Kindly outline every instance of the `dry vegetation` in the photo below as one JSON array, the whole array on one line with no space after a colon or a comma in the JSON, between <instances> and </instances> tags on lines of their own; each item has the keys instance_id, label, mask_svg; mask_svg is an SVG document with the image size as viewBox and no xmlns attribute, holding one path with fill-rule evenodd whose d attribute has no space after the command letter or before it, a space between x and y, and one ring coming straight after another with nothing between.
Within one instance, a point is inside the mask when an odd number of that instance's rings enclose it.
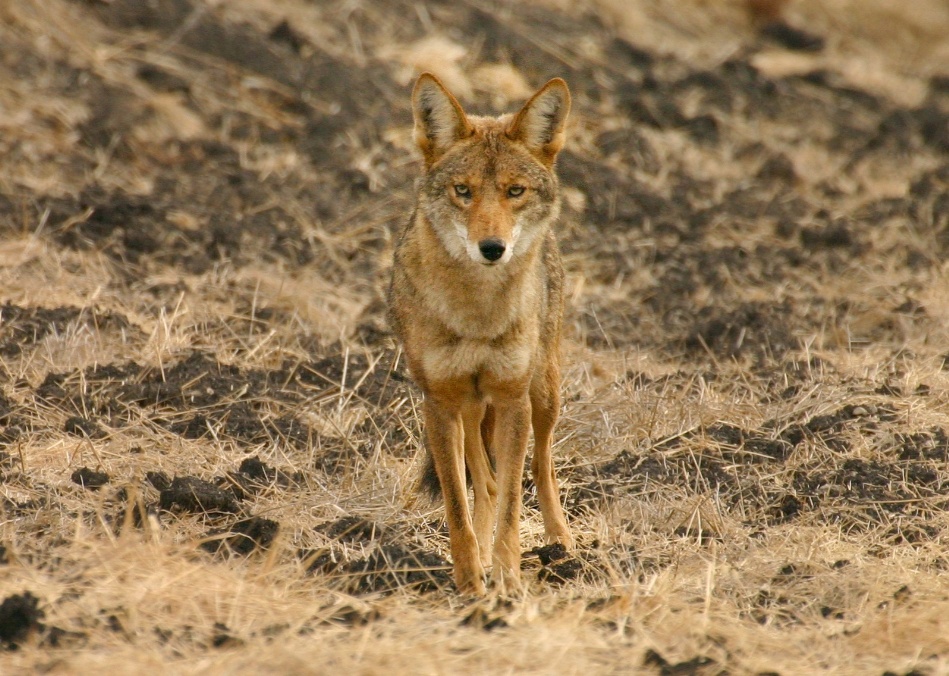
<instances>
[{"instance_id":1,"label":"dry vegetation","mask_svg":"<svg viewBox=\"0 0 949 676\"><path fill-rule=\"evenodd\" d=\"M8 0L0 4L0 604L0 671L32 673L481 673L942 673L949 670L949 283L949 8L941 1L817 0L740 2L608 0L510 2L237 0ZM438 507L413 499L419 447L418 394L407 384L382 308L393 236L410 208L416 159L410 144L409 81L422 68L435 70L473 108L508 108L551 75L565 76L576 95L571 142L559 165L567 194L562 239L570 280L565 403L556 450L569 518L581 545L575 558L551 558L529 483L523 535L528 592L521 598L473 601L455 596L447 572L447 538Z\"/></svg>"}]
</instances>

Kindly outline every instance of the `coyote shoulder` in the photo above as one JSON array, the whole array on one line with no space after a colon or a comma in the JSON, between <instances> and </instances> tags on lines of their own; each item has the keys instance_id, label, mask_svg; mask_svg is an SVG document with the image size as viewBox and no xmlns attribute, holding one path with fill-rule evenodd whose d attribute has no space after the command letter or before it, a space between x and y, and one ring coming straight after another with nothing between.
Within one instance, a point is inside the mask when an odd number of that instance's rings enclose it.
<instances>
[{"instance_id":1,"label":"coyote shoulder","mask_svg":"<svg viewBox=\"0 0 949 676\"><path fill-rule=\"evenodd\" d=\"M402 343L410 375L424 393L423 414L426 444L444 498L456 587L464 593L484 593L487 568L502 588L518 587L520 559L519 528L523 472L531 427L535 441L531 468L543 515L547 540L572 547L573 542L564 517L551 454L552 433L560 407L560 339L563 311L563 271L553 226L559 214L559 190L553 164L565 141L565 123L571 106L568 85L560 78L549 81L514 115L481 117L467 116L458 102L433 74L420 75L412 95L415 140L425 161L415 208L396 245L389 297L390 322ZM474 510L469 512L466 471L474 489Z\"/></svg>"}]
</instances>

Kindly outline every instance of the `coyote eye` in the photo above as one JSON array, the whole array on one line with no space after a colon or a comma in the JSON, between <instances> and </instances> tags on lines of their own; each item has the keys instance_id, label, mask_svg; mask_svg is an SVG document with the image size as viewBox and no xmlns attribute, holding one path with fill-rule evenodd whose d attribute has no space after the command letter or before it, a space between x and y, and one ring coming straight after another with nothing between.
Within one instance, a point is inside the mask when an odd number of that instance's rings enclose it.
<instances>
[{"instance_id":1,"label":"coyote eye","mask_svg":"<svg viewBox=\"0 0 949 676\"><path fill-rule=\"evenodd\" d=\"M508 188L507 193L508 197L514 198L522 195L525 191L525 187L518 185L513 185Z\"/></svg>"},{"instance_id":2,"label":"coyote eye","mask_svg":"<svg viewBox=\"0 0 949 676\"><path fill-rule=\"evenodd\" d=\"M462 184L457 184L453 186L457 196L463 198L467 198L471 196L470 188L466 185Z\"/></svg>"}]
</instances>

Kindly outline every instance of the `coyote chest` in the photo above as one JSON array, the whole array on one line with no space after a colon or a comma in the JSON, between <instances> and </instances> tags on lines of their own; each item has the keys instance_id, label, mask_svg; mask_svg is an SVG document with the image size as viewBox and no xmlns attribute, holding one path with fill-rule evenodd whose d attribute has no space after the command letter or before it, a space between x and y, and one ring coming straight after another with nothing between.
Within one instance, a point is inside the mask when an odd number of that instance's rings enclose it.
<instances>
[{"instance_id":1,"label":"coyote chest","mask_svg":"<svg viewBox=\"0 0 949 676\"><path fill-rule=\"evenodd\" d=\"M509 330L522 316L524 310L529 308L535 294L526 293L521 288L512 293L492 279L480 279L474 274L470 280L427 278L417 280L419 295L424 307L424 312L444 325L445 329L460 338L487 341L497 339Z\"/></svg>"},{"instance_id":2,"label":"coyote chest","mask_svg":"<svg viewBox=\"0 0 949 676\"><path fill-rule=\"evenodd\" d=\"M422 367L428 376L438 380L448 380L470 375L475 377L487 374L497 379L522 377L532 365L533 353L529 345L519 344L496 347L489 342L469 339L461 339L454 343L432 347L422 355Z\"/></svg>"},{"instance_id":3,"label":"coyote chest","mask_svg":"<svg viewBox=\"0 0 949 676\"><path fill-rule=\"evenodd\" d=\"M421 356L422 367L427 377L437 380L447 380L487 372L499 379L515 379L523 377L531 367L536 349L539 331L537 322L524 317L518 317L514 323L488 320L480 324L471 324L465 320L484 316L467 309L467 311L450 311L441 317L446 321L444 330L434 334ZM451 324L460 325L461 331L457 331Z\"/></svg>"}]
</instances>

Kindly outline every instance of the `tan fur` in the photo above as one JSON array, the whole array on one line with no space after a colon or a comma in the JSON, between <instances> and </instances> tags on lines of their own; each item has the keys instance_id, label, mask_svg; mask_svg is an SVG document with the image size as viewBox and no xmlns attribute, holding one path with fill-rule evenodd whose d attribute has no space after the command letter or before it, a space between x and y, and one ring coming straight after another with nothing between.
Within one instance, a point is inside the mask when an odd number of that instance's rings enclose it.
<instances>
[{"instance_id":1,"label":"tan fur","mask_svg":"<svg viewBox=\"0 0 949 676\"><path fill-rule=\"evenodd\" d=\"M520 550L518 531L522 494L521 483L531 426L535 437L532 471L543 514L548 541L574 545L563 514L551 454L552 433L560 406L560 337L563 309L563 272L555 236L550 228L559 214L559 192L553 164L565 141L564 128L570 105L569 91L562 79L550 80L515 114L494 118L467 116L458 102L432 74L421 75L412 94L416 139L426 165L419 183L416 208L396 246L389 302L391 324L404 346L409 372L424 394L424 420L427 448L433 459L445 503L456 586L464 593L484 593L487 568L504 590L519 586ZM473 483L474 511L469 511L465 472Z\"/></svg>"}]
</instances>

